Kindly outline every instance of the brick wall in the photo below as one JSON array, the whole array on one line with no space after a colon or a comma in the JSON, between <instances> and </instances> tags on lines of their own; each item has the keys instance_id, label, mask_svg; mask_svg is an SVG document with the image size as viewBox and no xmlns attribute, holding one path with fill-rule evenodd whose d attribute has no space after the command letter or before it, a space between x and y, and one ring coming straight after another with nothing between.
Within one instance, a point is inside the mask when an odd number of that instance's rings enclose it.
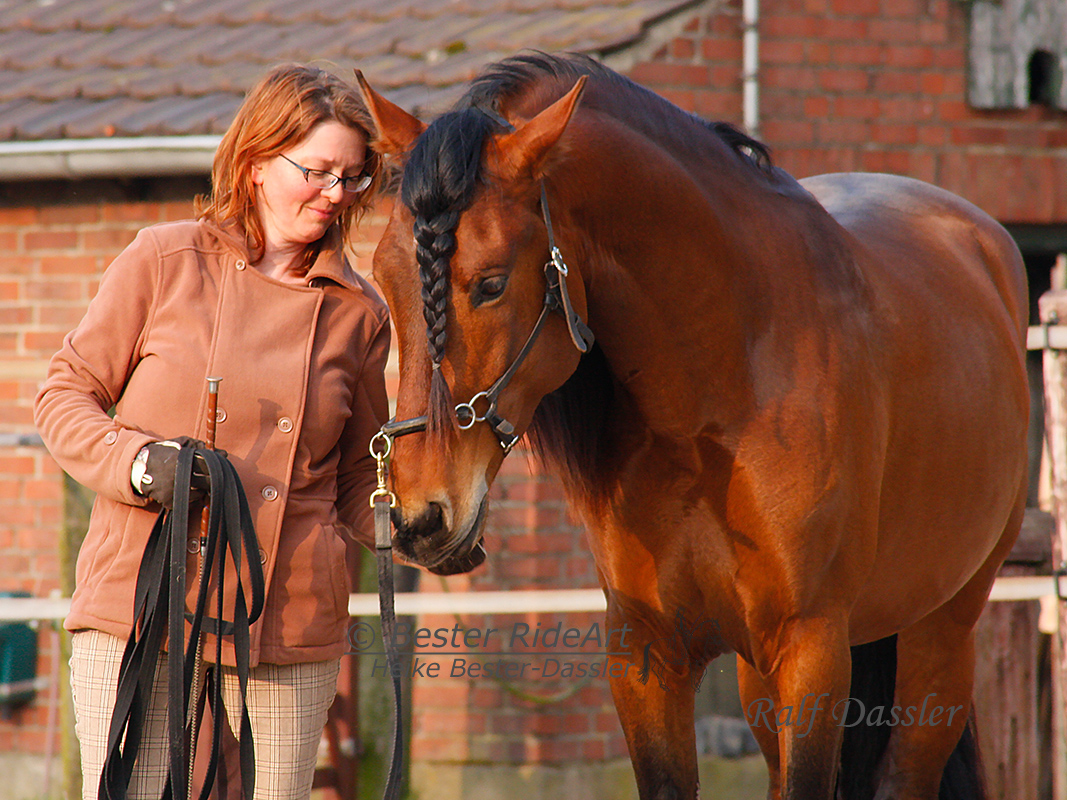
<instances>
[{"instance_id":1,"label":"brick wall","mask_svg":"<svg viewBox=\"0 0 1067 800\"><path fill-rule=\"evenodd\" d=\"M0 437L0 529L0 592L25 591L36 597L48 597L65 586L61 541L65 510L63 473L42 447L19 445L13 436L33 433L32 404L50 356L60 347L64 334L76 325L96 290L102 270L144 224L189 216L192 193L185 182L170 186L91 184L4 185L0 194ZM18 710L10 719L0 719L0 752L59 753L59 731L48 741L49 723L57 727L57 683L64 685L55 626L41 626L37 674L49 683L33 703ZM130 194L158 194L157 199L135 200Z\"/></svg>"},{"instance_id":2,"label":"brick wall","mask_svg":"<svg viewBox=\"0 0 1067 800\"><path fill-rule=\"evenodd\" d=\"M2 447L0 451L0 592L18 592L46 598L59 587L59 564L55 539L62 522L62 473L40 447ZM39 628L37 675L49 680L33 703L19 707L9 716L0 717L0 752L20 752L43 753L48 749L49 714L56 712L56 677L59 666L59 642L52 625L46 624Z\"/></svg>"},{"instance_id":3,"label":"brick wall","mask_svg":"<svg viewBox=\"0 0 1067 800\"><path fill-rule=\"evenodd\" d=\"M1008 111L978 111L966 104L968 27L967 4L956 0L762 0L759 27L760 137L772 147L776 163L798 177L827 172L855 170L898 173L925 180L966 197L1004 223L1047 223L1067 220L1067 114L1042 107ZM718 12L694 19L684 31L631 71L630 76L690 110L710 118L741 123L741 0L727 0Z\"/></svg>"}]
</instances>

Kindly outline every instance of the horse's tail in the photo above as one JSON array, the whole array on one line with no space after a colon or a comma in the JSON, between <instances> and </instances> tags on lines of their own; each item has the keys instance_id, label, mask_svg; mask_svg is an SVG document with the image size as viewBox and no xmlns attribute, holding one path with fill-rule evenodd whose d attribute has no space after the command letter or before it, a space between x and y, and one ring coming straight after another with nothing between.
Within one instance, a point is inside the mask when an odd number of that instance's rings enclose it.
<instances>
[{"instance_id":1,"label":"horse's tail","mask_svg":"<svg viewBox=\"0 0 1067 800\"><path fill-rule=\"evenodd\" d=\"M870 800L875 794L875 780L881 760L888 744L891 728L884 725L867 725L864 719L853 725L845 725L838 778L838 790L843 800ZM893 705L896 674L896 650L897 636L893 636L851 648L852 674L849 698L861 709L889 708Z\"/></svg>"},{"instance_id":2,"label":"horse's tail","mask_svg":"<svg viewBox=\"0 0 1067 800\"><path fill-rule=\"evenodd\" d=\"M874 797L879 766L888 744L891 728L885 725L869 725L861 723L845 727L838 781L839 796L845 800L869 800ZM870 709L876 707L889 708L893 705L896 675L896 649L897 639L896 635L851 648L852 670L850 697L862 703L862 708ZM968 723L946 765L940 785L939 800L987 800L978 744L974 710L972 706Z\"/></svg>"},{"instance_id":3,"label":"horse's tail","mask_svg":"<svg viewBox=\"0 0 1067 800\"><path fill-rule=\"evenodd\" d=\"M975 711L972 703L967 725L948 761L942 776L938 800L988 800L978 740Z\"/></svg>"}]
</instances>

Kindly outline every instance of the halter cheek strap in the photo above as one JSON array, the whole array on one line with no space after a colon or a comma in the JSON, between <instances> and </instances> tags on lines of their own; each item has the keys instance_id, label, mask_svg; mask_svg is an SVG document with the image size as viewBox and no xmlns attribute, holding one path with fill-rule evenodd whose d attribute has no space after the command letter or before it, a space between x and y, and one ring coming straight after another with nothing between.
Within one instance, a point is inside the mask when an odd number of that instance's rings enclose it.
<instances>
[{"instance_id":1,"label":"halter cheek strap","mask_svg":"<svg viewBox=\"0 0 1067 800\"><path fill-rule=\"evenodd\" d=\"M555 242L547 198L546 188L542 180L541 187L541 207L547 231L550 256L550 262L545 265L548 287L545 302L547 308L551 303L552 310L559 310L565 318L572 341L580 353L588 352L594 341L594 334L573 308L565 280L569 271Z\"/></svg>"}]
</instances>

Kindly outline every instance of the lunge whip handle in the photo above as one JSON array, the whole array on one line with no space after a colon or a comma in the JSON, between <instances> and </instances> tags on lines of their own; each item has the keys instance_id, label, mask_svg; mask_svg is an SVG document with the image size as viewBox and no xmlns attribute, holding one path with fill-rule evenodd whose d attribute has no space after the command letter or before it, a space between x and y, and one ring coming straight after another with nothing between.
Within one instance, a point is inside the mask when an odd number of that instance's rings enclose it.
<instances>
[{"instance_id":1,"label":"lunge whip handle","mask_svg":"<svg viewBox=\"0 0 1067 800\"><path fill-rule=\"evenodd\" d=\"M218 396L219 384L223 378L217 377L208 377L208 400L206 444L209 449L215 449L215 444L217 424L218 404Z\"/></svg>"},{"instance_id":2,"label":"lunge whip handle","mask_svg":"<svg viewBox=\"0 0 1067 800\"><path fill-rule=\"evenodd\" d=\"M218 389L222 378L216 377L208 377L208 400L206 438L206 444L208 449L214 450L216 437L218 406ZM201 545L206 540L209 523L210 496L202 508L201 521Z\"/></svg>"}]
</instances>

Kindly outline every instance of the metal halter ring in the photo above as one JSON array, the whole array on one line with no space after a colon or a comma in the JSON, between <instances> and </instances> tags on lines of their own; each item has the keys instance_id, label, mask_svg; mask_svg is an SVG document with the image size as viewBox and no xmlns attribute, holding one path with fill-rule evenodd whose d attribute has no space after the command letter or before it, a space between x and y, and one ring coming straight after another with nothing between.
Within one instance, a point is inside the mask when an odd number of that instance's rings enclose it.
<instances>
[{"instance_id":1,"label":"metal halter ring","mask_svg":"<svg viewBox=\"0 0 1067 800\"><path fill-rule=\"evenodd\" d=\"M468 402L458 404L455 408L458 423L458 427L462 430L468 430L476 423L485 421L490 413L494 411L495 407L495 400L491 399L487 391L481 391L474 395ZM479 400L488 400L489 404L484 414L479 415L474 406Z\"/></svg>"},{"instance_id":2,"label":"metal halter ring","mask_svg":"<svg viewBox=\"0 0 1067 800\"><path fill-rule=\"evenodd\" d=\"M395 495L389 490L387 476L387 460L392 448L393 438L382 429L372 437L369 446L370 453L376 462L376 475L377 485L370 497L370 506L374 508L379 498L385 498L388 502L389 507L394 508L398 504ZM379 449L384 444L384 449Z\"/></svg>"},{"instance_id":3,"label":"metal halter ring","mask_svg":"<svg viewBox=\"0 0 1067 800\"><path fill-rule=\"evenodd\" d=\"M393 438L384 431L380 430L371 439L369 445L369 452L375 459L380 461L386 459L390 456L393 444ZM382 443L384 443L384 449L379 452L376 446Z\"/></svg>"}]
</instances>

